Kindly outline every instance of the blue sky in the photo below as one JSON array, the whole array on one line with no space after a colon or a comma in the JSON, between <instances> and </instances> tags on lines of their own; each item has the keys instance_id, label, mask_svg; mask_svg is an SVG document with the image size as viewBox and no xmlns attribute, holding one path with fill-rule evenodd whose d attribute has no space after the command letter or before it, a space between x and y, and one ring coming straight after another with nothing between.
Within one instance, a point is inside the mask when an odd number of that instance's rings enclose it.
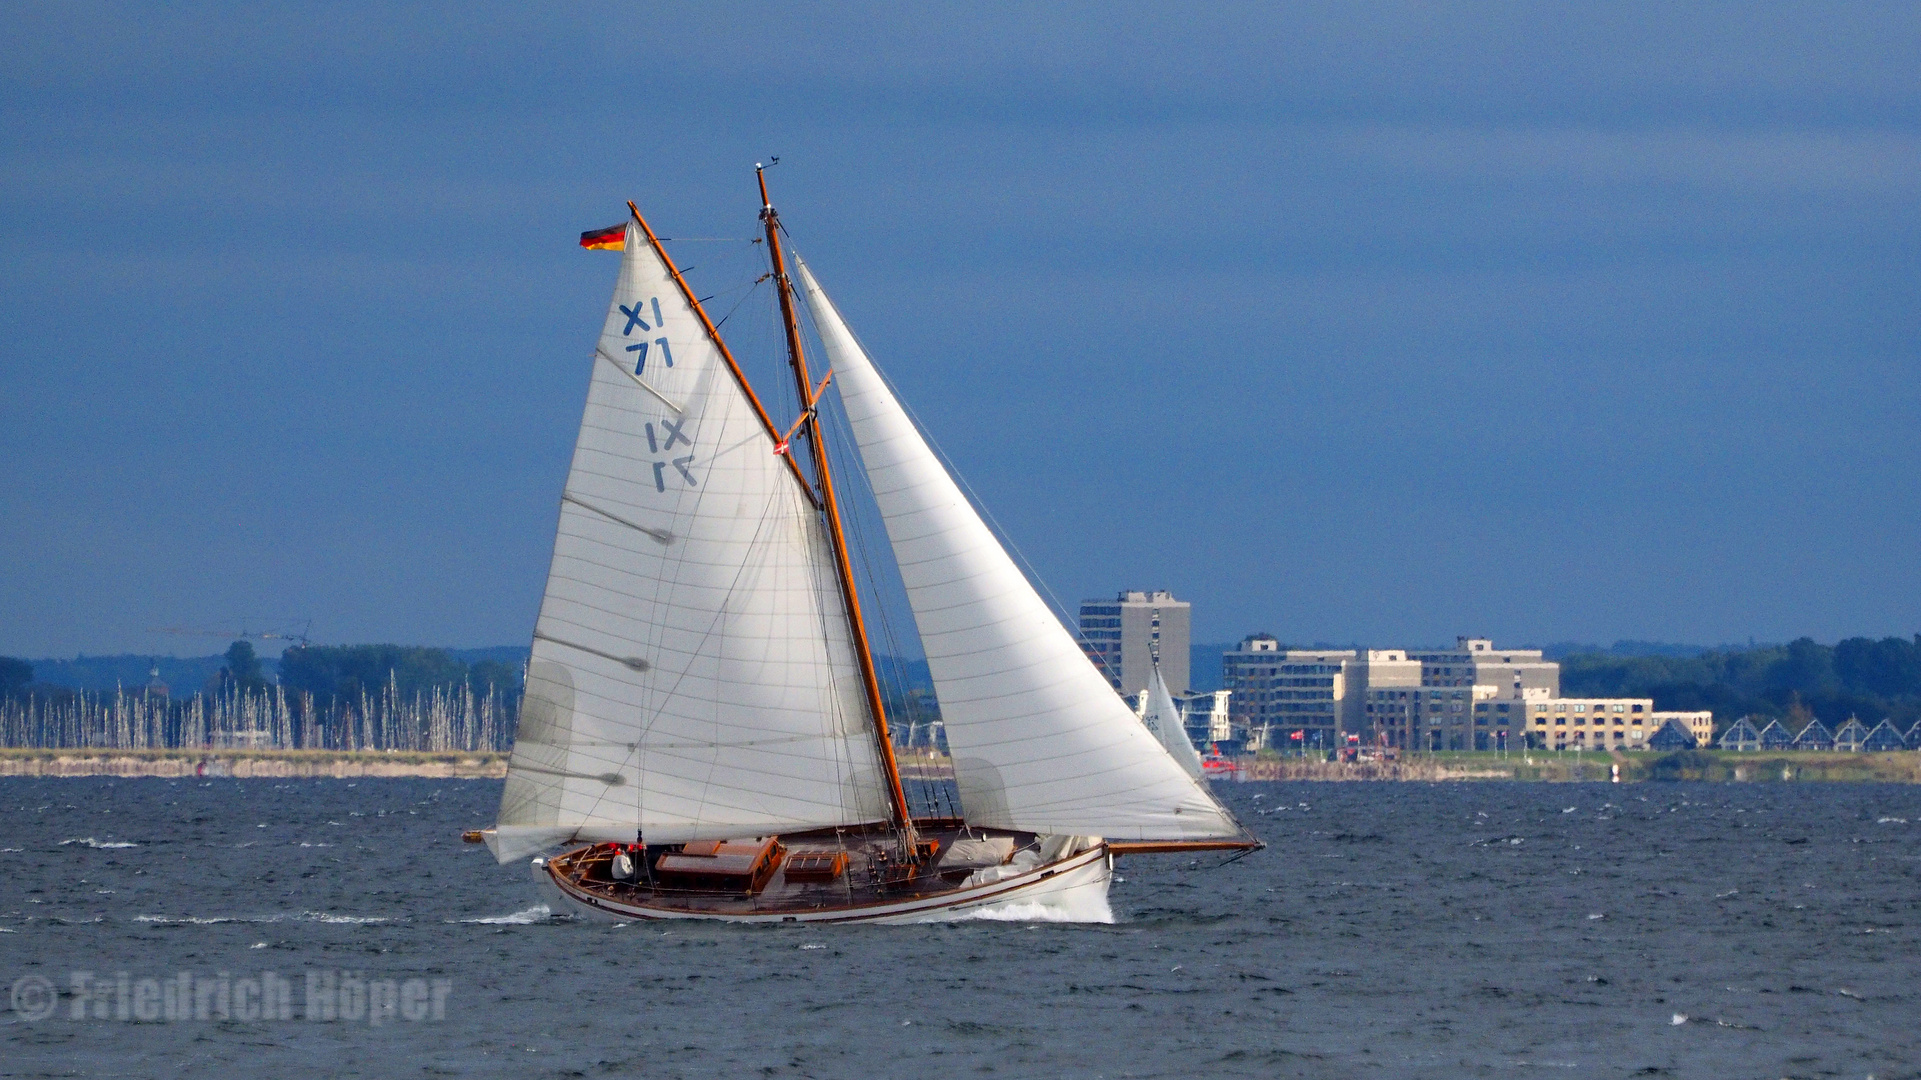
<instances>
[{"instance_id":1,"label":"blue sky","mask_svg":"<svg viewBox=\"0 0 1921 1080\"><path fill-rule=\"evenodd\" d=\"M1507 641L1834 637L1921 631L1921 9L1908 5L1476 5L1016 6L636 9L447 5L310 8L62 5L20 9L0 50L0 267L0 654L208 650L151 629L311 618L316 639L477 645L526 641L544 580L558 495L615 262L572 245L634 197L666 236L746 237L753 227L752 162L777 153L776 197L799 246L900 389L1057 594L1165 586L1196 603L1196 636L1424 644L1469 631Z\"/></svg>"}]
</instances>

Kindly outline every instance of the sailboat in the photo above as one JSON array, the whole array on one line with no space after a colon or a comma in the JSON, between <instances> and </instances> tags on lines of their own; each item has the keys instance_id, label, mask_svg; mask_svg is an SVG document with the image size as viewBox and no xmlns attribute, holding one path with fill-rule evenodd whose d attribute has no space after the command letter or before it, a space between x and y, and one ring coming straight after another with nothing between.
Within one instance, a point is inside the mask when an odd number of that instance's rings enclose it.
<instances>
[{"instance_id":1,"label":"sailboat","mask_svg":"<svg viewBox=\"0 0 1921 1080\"><path fill-rule=\"evenodd\" d=\"M1158 661L1152 667L1149 684L1140 699L1140 719L1157 738L1170 755L1192 777L1201 778L1204 772L1203 761L1186 733L1182 718L1163 676Z\"/></svg>"},{"instance_id":2,"label":"sailboat","mask_svg":"<svg viewBox=\"0 0 1921 1080\"><path fill-rule=\"evenodd\" d=\"M552 564L533 639L519 726L495 826L475 833L503 864L524 859L559 911L618 920L708 919L750 923L933 922L1027 909L1059 919L1103 919L1116 855L1258 848L1260 844L1135 717L1025 578L945 468L807 266L783 251L785 233L759 168L762 225L798 407L792 426L779 427L659 238L631 201L625 225L583 237L583 246L620 248L622 267L594 354L586 405L561 503ZM895 755L820 414L831 384L855 444L928 662L952 763L960 814L915 816ZM817 383L800 328L803 306L824 349L827 368Z\"/></svg>"}]
</instances>

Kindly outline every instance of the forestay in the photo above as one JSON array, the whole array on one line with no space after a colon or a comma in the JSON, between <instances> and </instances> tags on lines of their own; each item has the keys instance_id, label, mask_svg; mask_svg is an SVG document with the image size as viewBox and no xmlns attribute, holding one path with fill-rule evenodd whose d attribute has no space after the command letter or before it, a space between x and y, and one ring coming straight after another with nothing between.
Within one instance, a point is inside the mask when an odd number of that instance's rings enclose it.
<instances>
[{"instance_id":1,"label":"forestay","mask_svg":"<svg viewBox=\"0 0 1921 1080\"><path fill-rule=\"evenodd\" d=\"M536 628L519 729L492 844L502 862L569 840L633 840L640 829L651 844L730 838L885 819L881 773L844 610L819 515L688 302L645 237L630 223L618 286L592 364L592 382L562 503L550 575Z\"/></svg>"},{"instance_id":2,"label":"forestay","mask_svg":"<svg viewBox=\"0 0 1921 1080\"><path fill-rule=\"evenodd\" d=\"M798 262L803 291L831 362L839 392L893 548L930 666L967 819L973 824L1054 834L1094 835L1125 840L1211 839L1241 834L1230 815L1176 762L1119 698L1021 574L923 439L805 265Z\"/></svg>"},{"instance_id":3,"label":"forestay","mask_svg":"<svg viewBox=\"0 0 1921 1080\"><path fill-rule=\"evenodd\" d=\"M1202 760L1186 733L1178 708L1172 697L1158 664L1154 664L1149 684L1144 693L1142 721L1189 776L1200 778L1203 773Z\"/></svg>"}]
</instances>

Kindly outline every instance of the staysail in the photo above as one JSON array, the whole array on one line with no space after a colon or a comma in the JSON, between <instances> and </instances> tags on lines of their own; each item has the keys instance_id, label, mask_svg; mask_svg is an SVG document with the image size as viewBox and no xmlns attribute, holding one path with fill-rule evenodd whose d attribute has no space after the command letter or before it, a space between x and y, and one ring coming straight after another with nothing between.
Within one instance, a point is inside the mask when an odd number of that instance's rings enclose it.
<instances>
[{"instance_id":1,"label":"staysail","mask_svg":"<svg viewBox=\"0 0 1921 1080\"><path fill-rule=\"evenodd\" d=\"M1162 745L1190 776L1200 778L1203 773L1202 760L1185 731L1181 716L1157 663L1153 667L1149 684L1145 691L1141 720L1156 736Z\"/></svg>"},{"instance_id":2,"label":"staysail","mask_svg":"<svg viewBox=\"0 0 1921 1080\"><path fill-rule=\"evenodd\" d=\"M1053 834L1095 835L1118 840L1203 840L1241 835L1233 818L1168 753L1127 708L1019 571L926 443L809 271L797 258L803 292L833 367L836 383L902 575L933 678L966 816L972 824Z\"/></svg>"},{"instance_id":3,"label":"staysail","mask_svg":"<svg viewBox=\"0 0 1921 1080\"><path fill-rule=\"evenodd\" d=\"M664 261L638 227L628 224L619 280L592 363L592 381L562 502L551 570L534 637L521 718L492 844L502 862L569 840L677 842L741 837L886 819L882 774L831 557L818 512Z\"/></svg>"}]
</instances>

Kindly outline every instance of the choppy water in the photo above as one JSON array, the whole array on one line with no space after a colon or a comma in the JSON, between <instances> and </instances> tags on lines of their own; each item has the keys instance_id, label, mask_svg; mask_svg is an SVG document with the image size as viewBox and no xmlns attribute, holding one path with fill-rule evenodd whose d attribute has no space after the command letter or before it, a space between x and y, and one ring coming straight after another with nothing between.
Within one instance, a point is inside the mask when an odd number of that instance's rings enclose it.
<instances>
[{"instance_id":1,"label":"choppy water","mask_svg":"<svg viewBox=\"0 0 1921 1080\"><path fill-rule=\"evenodd\" d=\"M0 977L31 1014L40 977L63 992L46 1020L0 1011L0 1076L765 1076L1736 1077L1921 1075L1916 951L1921 788L1859 785L1244 784L1221 791L1272 847L1243 860L1146 858L1122 862L1111 926L990 922L915 928L606 927L548 919L521 868L500 868L457 832L489 821L499 784L467 781L221 781L0 779ZM202 980L209 1018L168 1021L157 998L127 1005L160 1018L118 1020L115 973L129 980ZM294 1020L238 1020L232 988L266 970L286 979ZM300 1020L309 975L350 1013L369 999L340 979L371 990L380 1022ZM74 971L106 980L98 994L73 995ZM216 973L227 972L229 1019L216 1019Z\"/></svg>"}]
</instances>

